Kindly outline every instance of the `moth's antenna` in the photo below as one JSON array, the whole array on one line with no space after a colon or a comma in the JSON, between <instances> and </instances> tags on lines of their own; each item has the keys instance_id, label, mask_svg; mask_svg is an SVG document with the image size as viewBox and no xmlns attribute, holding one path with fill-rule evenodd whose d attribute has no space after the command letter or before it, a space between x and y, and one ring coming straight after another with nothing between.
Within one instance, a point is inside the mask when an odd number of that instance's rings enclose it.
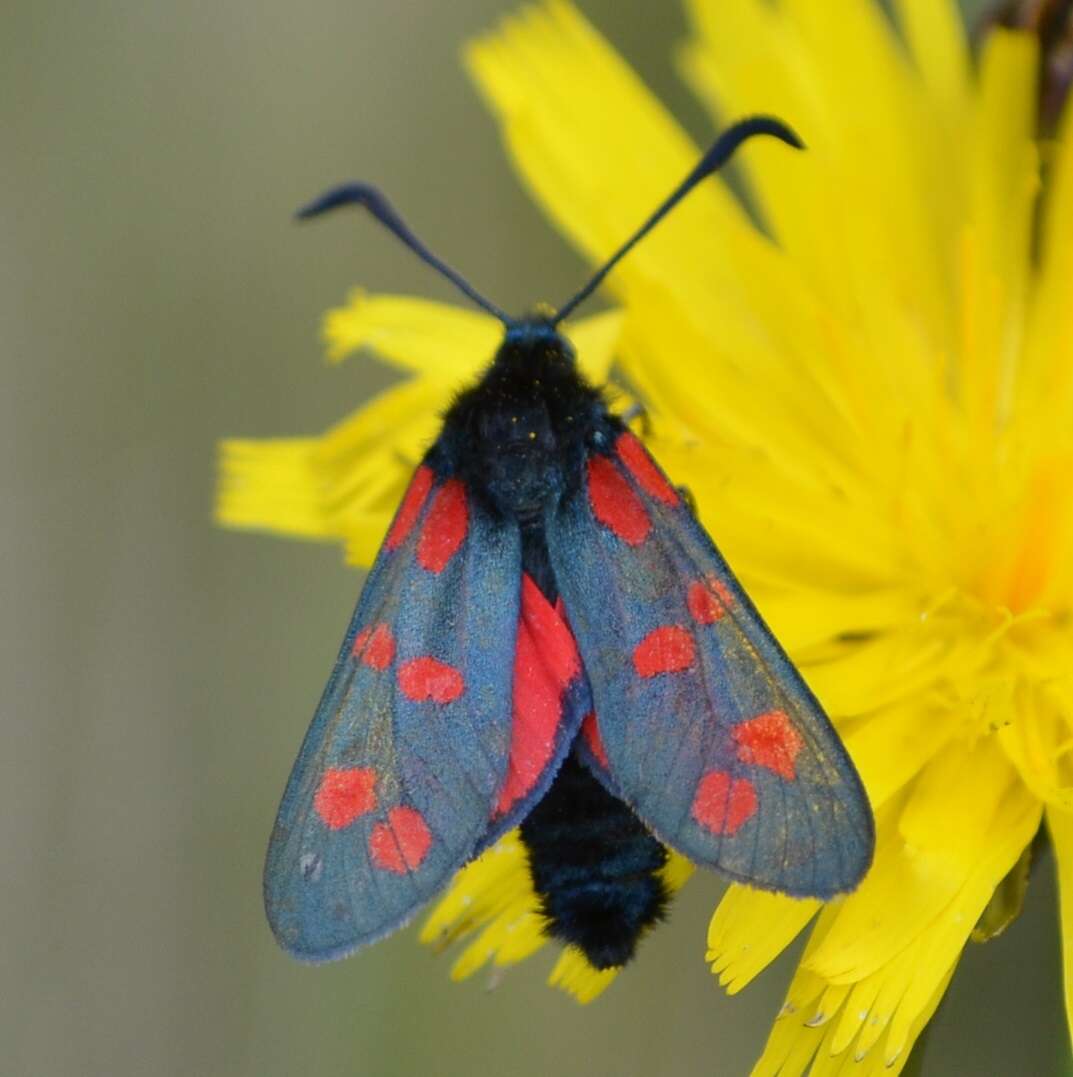
<instances>
[{"instance_id":1,"label":"moth's antenna","mask_svg":"<svg viewBox=\"0 0 1073 1077\"><path fill-rule=\"evenodd\" d=\"M618 262L645 236L698 184L725 164L743 142L756 135L766 134L774 137L795 148L804 149L804 144L794 131L780 121L770 117L756 116L744 120L725 130L681 183L640 227L596 273L582 289L559 309L552 324L558 324L595 291Z\"/></svg>"},{"instance_id":2,"label":"moth's antenna","mask_svg":"<svg viewBox=\"0 0 1073 1077\"><path fill-rule=\"evenodd\" d=\"M449 280L479 306L509 327L514 323L502 310L483 296L459 274L432 252L408 227L385 196L376 188L364 183L348 183L329 190L297 211L296 218L307 219L341 206L357 205L365 208L378 221L389 230L421 259Z\"/></svg>"}]
</instances>

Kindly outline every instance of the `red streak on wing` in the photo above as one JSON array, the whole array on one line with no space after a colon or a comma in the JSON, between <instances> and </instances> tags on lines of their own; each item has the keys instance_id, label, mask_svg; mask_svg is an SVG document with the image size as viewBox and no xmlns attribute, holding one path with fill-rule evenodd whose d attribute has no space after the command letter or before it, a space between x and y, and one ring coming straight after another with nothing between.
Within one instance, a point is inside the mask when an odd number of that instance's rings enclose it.
<instances>
[{"instance_id":1,"label":"red streak on wing","mask_svg":"<svg viewBox=\"0 0 1073 1077\"><path fill-rule=\"evenodd\" d=\"M417 550L417 562L427 571L438 574L444 569L463 543L468 527L468 511L464 484L456 479L450 479L435 494L427 516L424 522Z\"/></svg>"},{"instance_id":2,"label":"red streak on wing","mask_svg":"<svg viewBox=\"0 0 1073 1077\"><path fill-rule=\"evenodd\" d=\"M395 550L405 541L416 522L433 485L434 474L430 468L422 464L416 471L397 512L385 541L386 550Z\"/></svg>"},{"instance_id":3,"label":"red streak on wing","mask_svg":"<svg viewBox=\"0 0 1073 1077\"><path fill-rule=\"evenodd\" d=\"M595 712L590 712L582 721L581 732L590 751L598 763L605 769L609 769L609 762L599 729Z\"/></svg>"},{"instance_id":4,"label":"red streak on wing","mask_svg":"<svg viewBox=\"0 0 1073 1077\"><path fill-rule=\"evenodd\" d=\"M373 627L365 627L355 639L352 649L353 656L360 659L366 666L381 671L387 668L392 662L395 652L395 641L387 625L381 623Z\"/></svg>"},{"instance_id":5,"label":"red streak on wing","mask_svg":"<svg viewBox=\"0 0 1073 1077\"><path fill-rule=\"evenodd\" d=\"M371 832L368 845L372 861L377 868L397 874L404 874L419 867L424 860L432 843L431 835L423 816L418 810L410 807L402 806L390 809L386 822L378 823Z\"/></svg>"},{"instance_id":6,"label":"red streak on wing","mask_svg":"<svg viewBox=\"0 0 1073 1077\"><path fill-rule=\"evenodd\" d=\"M692 815L698 823L714 834L733 835L757 811L757 798L755 786L746 778L733 778L726 771L709 771L699 782L692 807Z\"/></svg>"},{"instance_id":7,"label":"red streak on wing","mask_svg":"<svg viewBox=\"0 0 1073 1077\"><path fill-rule=\"evenodd\" d=\"M417 702L432 701L439 704L446 704L458 698L464 690L464 681L462 675L457 669L430 656L421 656L405 663L399 668L397 676L399 686L404 695L411 700Z\"/></svg>"},{"instance_id":8,"label":"red streak on wing","mask_svg":"<svg viewBox=\"0 0 1073 1077\"><path fill-rule=\"evenodd\" d=\"M499 794L493 817L502 815L535 787L553 755L563 711L563 696L568 687L581 671L581 661L572 634L559 609L552 606L528 574L523 574L520 616L514 662L512 737L506 778Z\"/></svg>"},{"instance_id":9,"label":"red streak on wing","mask_svg":"<svg viewBox=\"0 0 1073 1077\"><path fill-rule=\"evenodd\" d=\"M666 625L653 630L634 648L633 663L636 671L640 676L648 678L659 674L684 671L692 667L696 658L695 642L688 630L678 625Z\"/></svg>"},{"instance_id":10,"label":"red streak on wing","mask_svg":"<svg viewBox=\"0 0 1073 1077\"><path fill-rule=\"evenodd\" d=\"M804 744L803 738L782 710L773 710L741 723L733 729L732 735L738 746L737 755L742 762L767 768L788 781L796 780L795 761Z\"/></svg>"},{"instance_id":11,"label":"red streak on wing","mask_svg":"<svg viewBox=\"0 0 1073 1077\"><path fill-rule=\"evenodd\" d=\"M538 650L558 683L564 688L581 672L581 659L571 630L566 620L561 599L553 607L528 574L523 574L521 597L521 620L528 626Z\"/></svg>"},{"instance_id":12,"label":"red streak on wing","mask_svg":"<svg viewBox=\"0 0 1073 1077\"><path fill-rule=\"evenodd\" d=\"M703 625L711 624L721 620L733 603L733 596L725 584L713 575L704 580L692 582L687 595L687 605L691 614L696 622Z\"/></svg>"},{"instance_id":13,"label":"red streak on wing","mask_svg":"<svg viewBox=\"0 0 1073 1077\"><path fill-rule=\"evenodd\" d=\"M370 768L328 768L324 774L314 798L314 810L329 829L335 830L344 828L376 807L375 783L376 779L375 771Z\"/></svg>"},{"instance_id":14,"label":"red streak on wing","mask_svg":"<svg viewBox=\"0 0 1073 1077\"><path fill-rule=\"evenodd\" d=\"M680 498L677 492L667 480L640 441L631 432L625 432L615 441L617 454L627 467L640 487L650 496L670 506L678 506Z\"/></svg>"},{"instance_id":15,"label":"red streak on wing","mask_svg":"<svg viewBox=\"0 0 1073 1077\"><path fill-rule=\"evenodd\" d=\"M643 504L626 479L607 456L595 455L589 458L587 467L589 500L596 519L622 540L632 546L638 546L646 539L651 529L651 522Z\"/></svg>"}]
</instances>

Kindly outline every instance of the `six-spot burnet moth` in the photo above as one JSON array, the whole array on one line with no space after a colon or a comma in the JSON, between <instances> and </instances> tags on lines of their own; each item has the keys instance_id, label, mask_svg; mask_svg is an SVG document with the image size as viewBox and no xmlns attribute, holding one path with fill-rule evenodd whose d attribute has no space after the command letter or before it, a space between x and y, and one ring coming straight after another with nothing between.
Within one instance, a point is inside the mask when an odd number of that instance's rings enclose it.
<instances>
[{"instance_id":1,"label":"six-spot burnet moth","mask_svg":"<svg viewBox=\"0 0 1073 1077\"><path fill-rule=\"evenodd\" d=\"M663 915L668 898L661 874L667 846L738 881L791 895L826 899L857 886L874 855L874 823L862 785L831 724L674 485L579 369L558 324L598 287L612 267L697 184L719 168L745 139L763 133L800 149L796 134L774 119L756 116L725 131L686 178L589 282L555 314L510 318L428 250L376 189L356 183L332 189L299 212L303 219L343 205L358 204L505 326L504 340L480 382L458 395L410 483L367 581L287 786L269 846L264 880L267 915L281 947L302 960L337 959L397 929L448 883L456 870L519 824L533 882L551 935L579 947L597 969L625 964L643 932Z\"/></svg>"}]
</instances>

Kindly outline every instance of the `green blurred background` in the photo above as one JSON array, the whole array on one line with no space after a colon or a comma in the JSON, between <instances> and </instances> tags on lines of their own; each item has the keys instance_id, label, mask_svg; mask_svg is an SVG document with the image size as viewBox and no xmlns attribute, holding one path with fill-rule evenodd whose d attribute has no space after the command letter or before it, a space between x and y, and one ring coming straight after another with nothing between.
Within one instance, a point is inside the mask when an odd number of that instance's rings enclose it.
<instances>
[{"instance_id":1,"label":"green blurred background","mask_svg":"<svg viewBox=\"0 0 1073 1077\"><path fill-rule=\"evenodd\" d=\"M351 217L309 230L291 226L291 208L330 182L356 174L383 183L430 242L510 310L569 292L584 268L523 196L500 151L496 131L458 66L458 45L512 8L502 0L396 4L363 0L192 2L8 0L0 59L0 103L7 163L0 178L0 304L3 344L5 663L0 1073L20 1075L593 1075L746 1074L789 980L786 960L733 1001L720 992L702 961L707 920L721 887L713 877L696 878L634 966L603 999L585 1009L544 986L550 952L509 973L497 990L448 982L446 962L417 947L412 928L347 962L309 969L276 950L262 915L259 870L277 799L360 585L335 548L216 531L210 521L216 438L319 432L390 379L370 362L325 369L317 337L318 317L353 285L454 299L446 287L382 232ZM1000 941L967 953L932 1039L926 1072L945 1074L1059 1073L1063 1046L1052 870L1041 867L1024 917ZM585 0L583 7L700 138L708 134L702 115L674 75L669 51L686 29L676 5Z\"/></svg>"}]
</instances>

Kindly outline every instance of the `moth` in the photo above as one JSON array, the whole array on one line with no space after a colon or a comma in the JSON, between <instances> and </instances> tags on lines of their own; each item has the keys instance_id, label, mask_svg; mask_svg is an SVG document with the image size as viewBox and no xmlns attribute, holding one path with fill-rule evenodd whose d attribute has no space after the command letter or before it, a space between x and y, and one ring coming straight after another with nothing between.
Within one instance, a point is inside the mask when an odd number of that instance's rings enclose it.
<instances>
[{"instance_id":1,"label":"moth","mask_svg":"<svg viewBox=\"0 0 1073 1077\"><path fill-rule=\"evenodd\" d=\"M873 856L874 824L861 781L822 708L771 633L680 492L582 373L558 325L599 286L613 266L697 184L721 167L745 139L764 134L801 149L798 136L776 119L755 116L725 130L688 176L577 294L556 312L511 319L429 250L374 187L355 183L332 189L299 212L304 219L343 205L359 205L505 327L503 341L480 381L457 396L409 485L368 577L284 794L268 850L263 887L269 923L282 948L301 960L318 961L343 957L399 928L469 860L518 825L549 934L580 949L596 969L623 965L669 901L660 874L669 847L742 883L795 896L827 899L857 886Z\"/></svg>"}]
</instances>

